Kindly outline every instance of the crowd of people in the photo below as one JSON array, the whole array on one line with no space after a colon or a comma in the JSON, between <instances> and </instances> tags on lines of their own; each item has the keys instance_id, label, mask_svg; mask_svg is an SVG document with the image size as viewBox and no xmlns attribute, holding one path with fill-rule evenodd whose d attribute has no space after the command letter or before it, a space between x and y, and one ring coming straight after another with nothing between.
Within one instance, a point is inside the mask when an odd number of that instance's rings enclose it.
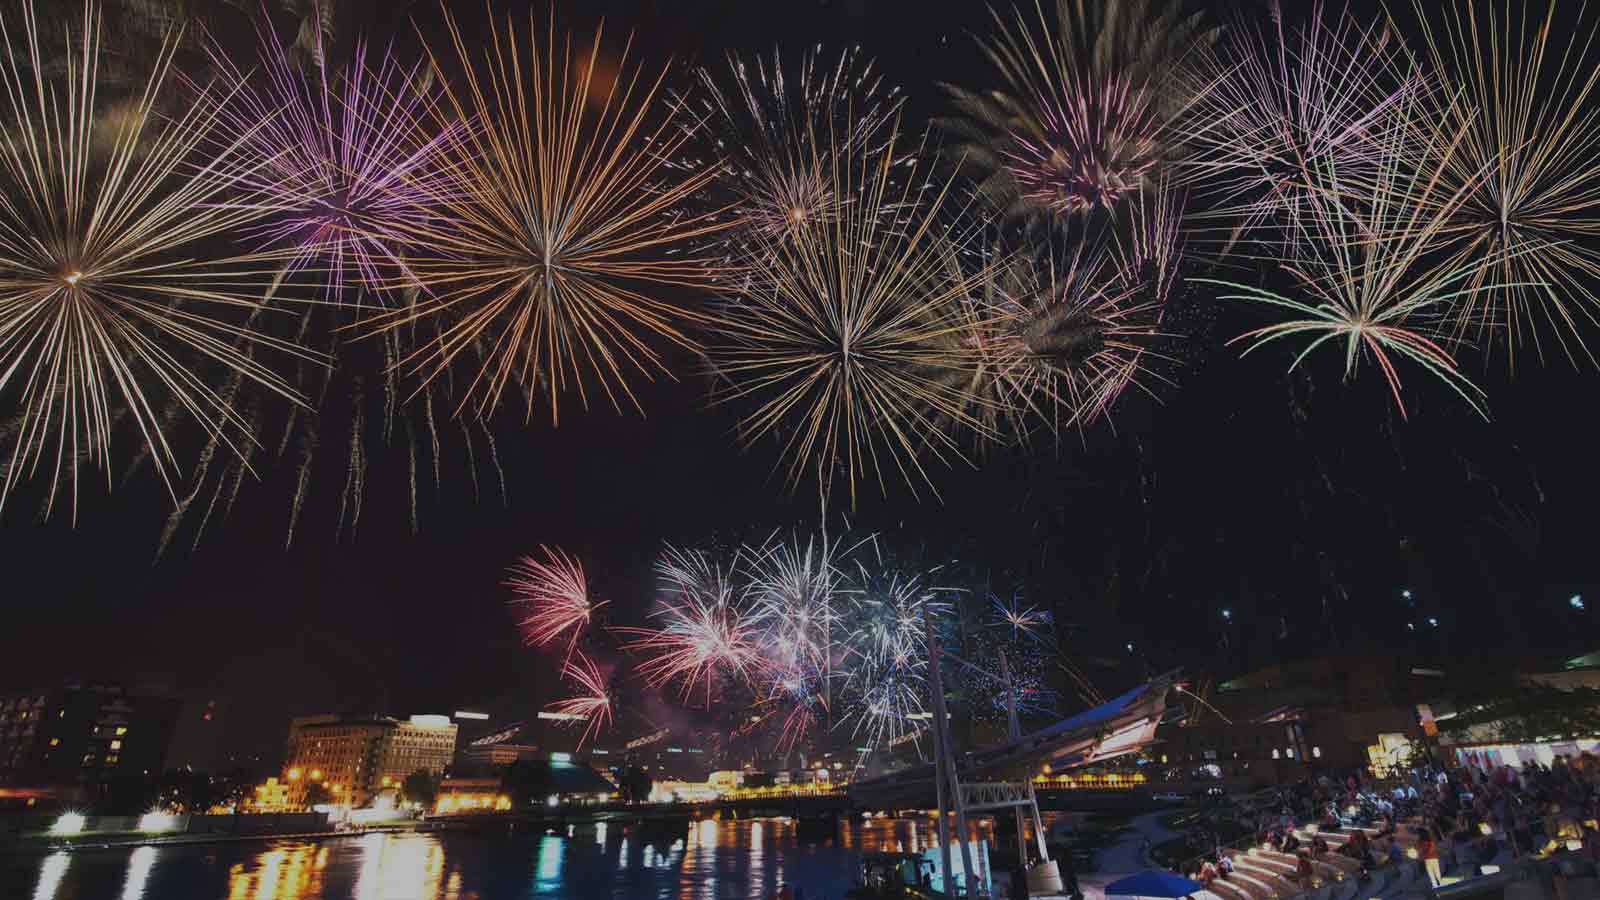
<instances>
[{"instance_id":1,"label":"crowd of people","mask_svg":"<svg viewBox=\"0 0 1600 900\"><path fill-rule=\"evenodd\" d=\"M1557 756L1549 766L1529 762L1519 768L1475 762L1448 766L1424 765L1380 782L1363 770L1338 782L1327 775L1288 786L1258 805L1253 812L1256 844L1296 857L1295 881L1305 890L1315 884L1316 860L1336 853L1358 861L1363 878L1376 867L1416 859L1436 887L1445 876L1474 877L1485 865L1507 853L1514 860L1559 849L1580 849L1579 863L1592 869L1600 860L1600 757L1586 753L1573 758ZM1207 887L1233 874L1233 861L1220 849L1187 871ZM1322 833L1346 831L1349 839L1332 844ZM1314 822L1321 827L1308 836L1301 826Z\"/></svg>"}]
</instances>

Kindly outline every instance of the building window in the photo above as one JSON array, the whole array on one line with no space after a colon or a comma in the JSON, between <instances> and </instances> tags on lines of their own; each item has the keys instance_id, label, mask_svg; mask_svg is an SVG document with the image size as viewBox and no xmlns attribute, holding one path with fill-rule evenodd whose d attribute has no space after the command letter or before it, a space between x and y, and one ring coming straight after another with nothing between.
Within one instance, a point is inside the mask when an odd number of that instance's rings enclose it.
<instances>
[{"instance_id":1,"label":"building window","mask_svg":"<svg viewBox=\"0 0 1600 900\"><path fill-rule=\"evenodd\" d=\"M1314 758L1322 758L1322 752L1320 746L1314 746L1312 749L1312 754Z\"/></svg>"}]
</instances>

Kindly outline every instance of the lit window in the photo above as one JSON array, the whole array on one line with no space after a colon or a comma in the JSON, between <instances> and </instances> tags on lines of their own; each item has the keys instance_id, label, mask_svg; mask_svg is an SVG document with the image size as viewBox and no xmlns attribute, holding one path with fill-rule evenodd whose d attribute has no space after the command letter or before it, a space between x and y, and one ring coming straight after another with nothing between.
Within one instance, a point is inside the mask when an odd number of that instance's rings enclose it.
<instances>
[{"instance_id":1,"label":"lit window","mask_svg":"<svg viewBox=\"0 0 1600 900\"><path fill-rule=\"evenodd\" d=\"M1272 759L1280 759L1280 753L1277 748L1273 748L1271 752Z\"/></svg>"},{"instance_id":2,"label":"lit window","mask_svg":"<svg viewBox=\"0 0 1600 900\"><path fill-rule=\"evenodd\" d=\"M49 742L49 746L54 747L59 746L60 742L60 738L51 738Z\"/></svg>"},{"instance_id":3,"label":"lit window","mask_svg":"<svg viewBox=\"0 0 1600 900\"><path fill-rule=\"evenodd\" d=\"M1322 752L1319 745L1318 746L1313 747L1313 754L1312 754L1314 758L1322 758Z\"/></svg>"},{"instance_id":4,"label":"lit window","mask_svg":"<svg viewBox=\"0 0 1600 900\"><path fill-rule=\"evenodd\" d=\"M126 734L128 730L127 726L118 726L115 730L115 734L119 736Z\"/></svg>"},{"instance_id":5,"label":"lit window","mask_svg":"<svg viewBox=\"0 0 1600 900\"><path fill-rule=\"evenodd\" d=\"M112 740L109 745L110 750L120 750L122 746L122 740Z\"/></svg>"}]
</instances>

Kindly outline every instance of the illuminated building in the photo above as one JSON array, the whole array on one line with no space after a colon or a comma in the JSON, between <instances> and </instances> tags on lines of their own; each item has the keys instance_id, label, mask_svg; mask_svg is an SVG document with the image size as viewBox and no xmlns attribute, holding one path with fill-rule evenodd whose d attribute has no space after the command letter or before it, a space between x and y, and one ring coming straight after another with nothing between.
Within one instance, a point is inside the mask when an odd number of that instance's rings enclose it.
<instances>
[{"instance_id":1,"label":"illuminated building","mask_svg":"<svg viewBox=\"0 0 1600 900\"><path fill-rule=\"evenodd\" d=\"M442 815L452 815L510 810L511 799L505 792L500 778L485 778L446 778L441 782L432 813Z\"/></svg>"},{"instance_id":2,"label":"illuminated building","mask_svg":"<svg viewBox=\"0 0 1600 900\"><path fill-rule=\"evenodd\" d=\"M113 776L153 774L163 770L182 701L166 691L153 688L127 688L120 685L72 681L57 688L0 698L0 785L50 785L95 784Z\"/></svg>"},{"instance_id":3,"label":"illuminated building","mask_svg":"<svg viewBox=\"0 0 1600 900\"><path fill-rule=\"evenodd\" d=\"M384 717L347 718L325 715L292 720L282 780L289 785L288 800L290 807L305 806L309 784L326 785L333 804L358 808L368 805L379 791L402 784L406 776L422 769L439 776L449 763L454 752L457 727L447 716L416 715L405 721Z\"/></svg>"}]
</instances>

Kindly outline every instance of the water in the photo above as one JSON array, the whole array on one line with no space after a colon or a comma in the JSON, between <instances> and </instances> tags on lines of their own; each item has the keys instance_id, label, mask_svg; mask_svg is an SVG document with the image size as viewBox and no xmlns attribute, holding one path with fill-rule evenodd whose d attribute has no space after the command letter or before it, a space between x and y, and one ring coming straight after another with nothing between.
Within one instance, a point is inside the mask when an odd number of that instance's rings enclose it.
<instances>
[{"instance_id":1,"label":"water","mask_svg":"<svg viewBox=\"0 0 1600 900\"><path fill-rule=\"evenodd\" d=\"M859 853L875 851L920 852L932 845L931 820L906 818L845 823L830 837L801 837L787 818L695 822L676 832L627 833L617 825L570 826L556 833L521 833L516 835L377 833L318 841L292 840L84 851L49 855L0 856L0 897L4 900L444 900L648 898L745 898L765 900L785 881L803 889L806 900L837 900L854 881ZM971 837L994 840L987 820L972 823Z\"/></svg>"}]
</instances>

